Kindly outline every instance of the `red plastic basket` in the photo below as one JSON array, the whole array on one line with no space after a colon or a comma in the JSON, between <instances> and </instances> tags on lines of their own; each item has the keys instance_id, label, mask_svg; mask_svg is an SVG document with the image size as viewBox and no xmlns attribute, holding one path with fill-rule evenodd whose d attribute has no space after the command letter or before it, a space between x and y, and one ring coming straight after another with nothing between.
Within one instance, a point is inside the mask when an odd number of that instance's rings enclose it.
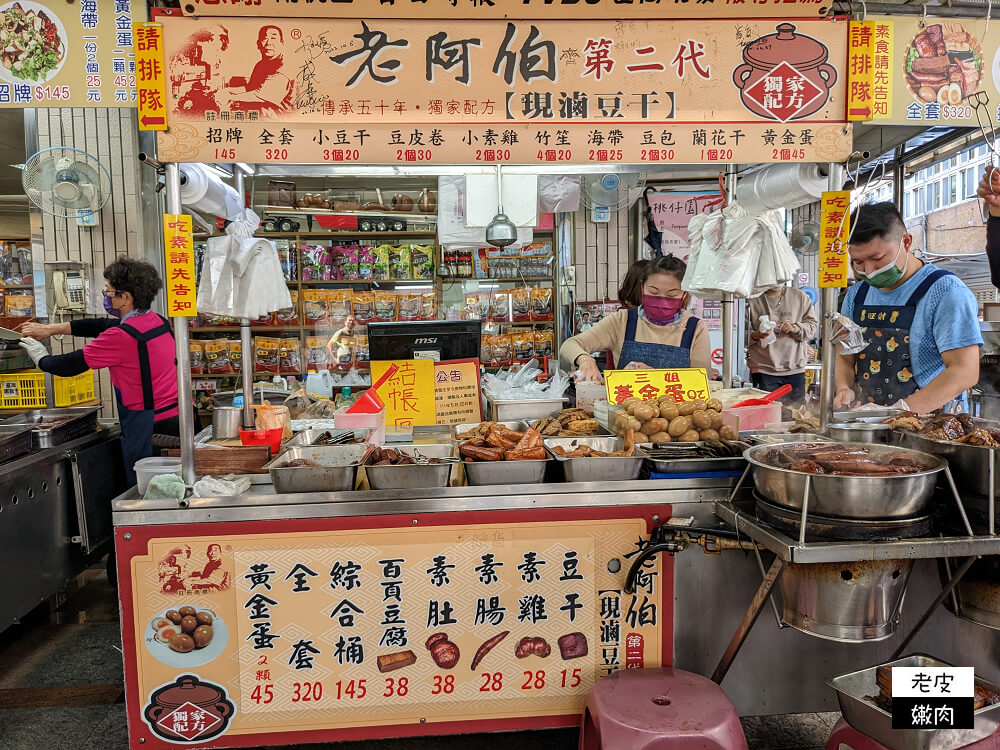
<instances>
[{"instance_id":1,"label":"red plastic basket","mask_svg":"<svg viewBox=\"0 0 1000 750\"><path fill-rule=\"evenodd\" d=\"M280 450L283 429L279 428L264 430L245 430L241 428L239 431L240 440L243 445L267 445L273 455Z\"/></svg>"}]
</instances>

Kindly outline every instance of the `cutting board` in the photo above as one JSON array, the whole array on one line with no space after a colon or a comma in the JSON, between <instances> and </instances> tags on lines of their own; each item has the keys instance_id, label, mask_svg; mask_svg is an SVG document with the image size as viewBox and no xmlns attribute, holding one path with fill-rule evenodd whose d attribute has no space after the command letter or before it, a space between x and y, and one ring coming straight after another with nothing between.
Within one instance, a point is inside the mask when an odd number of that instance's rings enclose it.
<instances>
[{"instance_id":1,"label":"cutting board","mask_svg":"<svg viewBox=\"0 0 1000 750\"><path fill-rule=\"evenodd\" d=\"M224 449L204 448L195 450L195 473L201 476L216 476L228 474L254 474L267 473L262 467L270 460L269 450L267 446L235 446ZM180 456L181 451L177 449L171 449L167 451L167 456Z\"/></svg>"}]
</instances>

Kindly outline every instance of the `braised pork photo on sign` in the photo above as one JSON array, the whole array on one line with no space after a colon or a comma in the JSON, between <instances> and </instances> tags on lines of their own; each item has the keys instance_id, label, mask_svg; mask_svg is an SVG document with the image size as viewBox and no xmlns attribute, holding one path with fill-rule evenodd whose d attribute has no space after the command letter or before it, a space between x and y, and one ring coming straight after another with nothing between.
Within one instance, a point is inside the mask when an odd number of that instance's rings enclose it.
<instances>
[{"instance_id":1,"label":"braised pork photo on sign","mask_svg":"<svg viewBox=\"0 0 1000 750\"><path fill-rule=\"evenodd\" d=\"M983 71L983 57L979 41L956 22L943 22L928 26L914 37L906 52L904 60L904 71L908 87L916 100L923 102L944 105L958 105L979 90ZM953 116L943 112L944 117Z\"/></svg>"}]
</instances>

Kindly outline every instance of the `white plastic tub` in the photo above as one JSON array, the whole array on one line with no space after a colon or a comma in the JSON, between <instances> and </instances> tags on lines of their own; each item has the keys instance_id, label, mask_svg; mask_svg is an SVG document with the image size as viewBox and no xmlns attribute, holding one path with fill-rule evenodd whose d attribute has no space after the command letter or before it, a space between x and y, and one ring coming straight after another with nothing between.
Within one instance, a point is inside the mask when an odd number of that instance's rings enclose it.
<instances>
[{"instance_id":1,"label":"white plastic tub","mask_svg":"<svg viewBox=\"0 0 1000 750\"><path fill-rule=\"evenodd\" d=\"M144 494L151 479L156 476L170 474L181 475L181 462L179 458L173 457L150 457L141 459L133 465L137 480L137 486L140 496Z\"/></svg>"}]
</instances>

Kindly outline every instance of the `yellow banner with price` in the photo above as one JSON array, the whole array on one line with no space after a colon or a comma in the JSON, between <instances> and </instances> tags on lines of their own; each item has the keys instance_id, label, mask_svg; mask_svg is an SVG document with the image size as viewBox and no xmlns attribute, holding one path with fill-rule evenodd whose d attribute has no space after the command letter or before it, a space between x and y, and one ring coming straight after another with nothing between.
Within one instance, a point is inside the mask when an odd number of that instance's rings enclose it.
<instances>
[{"instance_id":1,"label":"yellow banner with price","mask_svg":"<svg viewBox=\"0 0 1000 750\"><path fill-rule=\"evenodd\" d=\"M842 288L847 286L848 278L848 253L847 249L850 232L850 191L824 191L821 197L821 204L819 258L819 288Z\"/></svg>"},{"instance_id":2,"label":"yellow banner with price","mask_svg":"<svg viewBox=\"0 0 1000 750\"><path fill-rule=\"evenodd\" d=\"M193 317L197 315L196 298L197 293L192 230L192 219L190 215L180 215L164 214L163 219L165 250L165 265L166 277L164 281L166 289L167 310L169 317Z\"/></svg>"},{"instance_id":3,"label":"yellow banner with price","mask_svg":"<svg viewBox=\"0 0 1000 750\"><path fill-rule=\"evenodd\" d=\"M620 404L626 399L633 396L645 400L654 400L666 395L672 396L677 403L699 399L708 399L710 395L708 380L705 368L684 368L680 369L615 370L605 373L608 400L610 404Z\"/></svg>"}]
</instances>

